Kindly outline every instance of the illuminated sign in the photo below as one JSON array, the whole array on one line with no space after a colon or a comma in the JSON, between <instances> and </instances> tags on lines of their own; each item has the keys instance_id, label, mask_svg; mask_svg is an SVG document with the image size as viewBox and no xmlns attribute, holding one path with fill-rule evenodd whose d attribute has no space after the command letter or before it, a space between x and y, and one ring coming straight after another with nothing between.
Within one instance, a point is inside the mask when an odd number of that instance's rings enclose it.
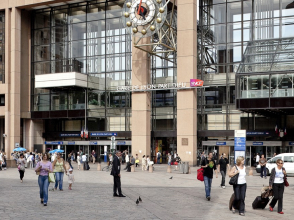
<instances>
[{"instance_id":1,"label":"illuminated sign","mask_svg":"<svg viewBox=\"0 0 294 220\"><path fill-rule=\"evenodd\" d=\"M190 79L190 87L194 87L203 86L204 82L203 80L195 79Z\"/></svg>"}]
</instances>

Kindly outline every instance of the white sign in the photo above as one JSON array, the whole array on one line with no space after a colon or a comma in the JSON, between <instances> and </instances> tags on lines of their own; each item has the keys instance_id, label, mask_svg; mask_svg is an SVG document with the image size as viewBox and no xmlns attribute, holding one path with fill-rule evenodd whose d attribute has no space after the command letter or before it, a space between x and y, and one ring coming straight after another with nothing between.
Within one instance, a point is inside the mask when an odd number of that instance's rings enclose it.
<instances>
[{"instance_id":1,"label":"white sign","mask_svg":"<svg viewBox=\"0 0 294 220\"><path fill-rule=\"evenodd\" d=\"M140 85L126 86L119 86L117 87L117 91L138 91L155 90L163 89L178 88L189 88L191 87L187 87L187 83L179 82L181 83L174 83L156 84Z\"/></svg>"},{"instance_id":2,"label":"white sign","mask_svg":"<svg viewBox=\"0 0 294 220\"><path fill-rule=\"evenodd\" d=\"M246 130L235 130L235 135L233 136L238 137L246 137Z\"/></svg>"},{"instance_id":3,"label":"white sign","mask_svg":"<svg viewBox=\"0 0 294 220\"><path fill-rule=\"evenodd\" d=\"M105 144L104 148L104 152L106 155L107 150L107 146Z\"/></svg>"},{"instance_id":4,"label":"white sign","mask_svg":"<svg viewBox=\"0 0 294 220\"><path fill-rule=\"evenodd\" d=\"M18 148L19 147L19 143L15 143L15 148Z\"/></svg>"}]
</instances>

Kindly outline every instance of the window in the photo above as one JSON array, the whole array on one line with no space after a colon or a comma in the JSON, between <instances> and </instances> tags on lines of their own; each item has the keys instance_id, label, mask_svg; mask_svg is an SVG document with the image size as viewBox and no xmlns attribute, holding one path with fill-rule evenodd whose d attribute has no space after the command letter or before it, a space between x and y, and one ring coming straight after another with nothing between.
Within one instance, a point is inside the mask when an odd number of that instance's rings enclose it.
<instances>
[{"instance_id":1,"label":"window","mask_svg":"<svg viewBox=\"0 0 294 220\"><path fill-rule=\"evenodd\" d=\"M2 94L0 96L0 106L5 106L5 96L6 95Z\"/></svg>"},{"instance_id":2,"label":"window","mask_svg":"<svg viewBox=\"0 0 294 220\"><path fill-rule=\"evenodd\" d=\"M284 162L294 163L294 156L284 156Z\"/></svg>"},{"instance_id":3,"label":"window","mask_svg":"<svg viewBox=\"0 0 294 220\"><path fill-rule=\"evenodd\" d=\"M280 157L275 157L269 161L267 162L272 163L276 163L277 160L282 158Z\"/></svg>"}]
</instances>

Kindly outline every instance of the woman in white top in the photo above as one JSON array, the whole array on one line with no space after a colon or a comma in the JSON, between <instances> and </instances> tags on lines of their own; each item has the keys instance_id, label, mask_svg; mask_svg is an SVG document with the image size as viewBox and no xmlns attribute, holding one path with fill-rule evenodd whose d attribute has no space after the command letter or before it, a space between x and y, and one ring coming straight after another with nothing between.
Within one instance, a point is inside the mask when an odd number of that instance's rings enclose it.
<instances>
[{"instance_id":1,"label":"woman in white top","mask_svg":"<svg viewBox=\"0 0 294 220\"><path fill-rule=\"evenodd\" d=\"M232 212L235 213L235 208L234 208L238 202L240 202L239 213L239 215L244 216L245 205L246 187L247 189L246 180L246 168L244 165L244 157L240 156L238 156L236 162L236 166L233 167L230 172L229 174L230 178L239 173L238 180L237 184L233 186L235 197L232 208Z\"/></svg>"},{"instance_id":2,"label":"woman in white top","mask_svg":"<svg viewBox=\"0 0 294 220\"><path fill-rule=\"evenodd\" d=\"M80 153L78 151L77 155L78 169L79 170L80 170L81 160Z\"/></svg>"},{"instance_id":3,"label":"woman in white top","mask_svg":"<svg viewBox=\"0 0 294 220\"><path fill-rule=\"evenodd\" d=\"M270 178L269 183L269 187L273 189L273 195L274 197L269 205L270 211L274 211L273 210L278 200L278 208L277 212L280 214L284 214L284 212L282 210L283 201L284 185L284 176L288 175L286 173L285 167L284 169L283 164L283 160L279 159L278 159L276 163L277 163L277 167L276 167L272 169Z\"/></svg>"}]
</instances>

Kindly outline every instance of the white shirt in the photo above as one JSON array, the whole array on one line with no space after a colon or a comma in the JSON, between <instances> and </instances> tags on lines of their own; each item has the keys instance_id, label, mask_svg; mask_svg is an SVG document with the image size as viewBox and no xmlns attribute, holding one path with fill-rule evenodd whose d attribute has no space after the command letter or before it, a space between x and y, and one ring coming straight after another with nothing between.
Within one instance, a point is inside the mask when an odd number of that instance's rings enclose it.
<instances>
[{"instance_id":1,"label":"white shirt","mask_svg":"<svg viewBox=\"0 0 294 220\"><path fill-rule=\"evenodd\" d=\"M149 165L150 161L149 156L147 159L147 165Z\"/></svg>"},{"instance_id":2,"label":"white shirt","mask_svg":"<svg viewBox=\"0 0 294 220\"><path fill-rule=\"evenodd\" d=\"M82 161L85 162L86 162L87 158L86 155L82 155Z\"/></svg>"},{"instance_id":3,"label":"white shirt","mask_svg":"<svg viewBox=\"0 0 294 220\"><path fill-rule=\"evenodd\" d=\"M51 157L51 161L52 163L55 159L56 155L54 153Z\"/></svg>"},{"instance_id":4,"label":"white shirt","mask_svg":"<svg viewBox=\"0 0 294 220\"><path fill-rule=\"evenodd\" d=\"M174 152L174 158L178 157L177 156L176 152L175 154Z\"/></svg>"},{"instance_id":5,"label":"white shirt","mask_svg":"<svg viewBox=\"0 0 294 220\"><path fill-rule=\"evenodd\" d=\"M2 153L0 153L0 161L2 161Z\"/></svg>"},{"instance_id":6,"label":"white shirt","mask_svg":"<svg viewBox=\"0 0 294 220\"><path fill-rule=\"evenodd\" d=\"M256 157L256 162L259 162L260 158L260 156L258 154Z\"/></svg>"},{"instance_id":7,"label":"white shirt","mask_svg":"<svg viewBox=\"0 0 294 220\"><path fill-rule=\"evenodd\" d=\"M126 162L129 162L129 155L127 155L125 156Z\"/></svg>"},{"instance_id":8,"label":"white shirt","mask_svg":"<svg viewBox=\"0 0 294 220\"><path fill-rule=\"evenodd\" d=\"M236 184L245 184L246 182L246 177L245 179L246 175L246 168L244 165L243 169L238 168L239 172L240 170L238 178L238 183Z\"/></svg>"},{"instance_id":9,"label":"white shirt","mask_svg":"<svg viewBox=\"0 0 294 220\"><path fill-rule=\"evenodd\" d=\"M284 183L284 175L282 169L280 171L276 166L275 169L276 173L275 176L274 183Z\"/></svg>"}]
</instances>

